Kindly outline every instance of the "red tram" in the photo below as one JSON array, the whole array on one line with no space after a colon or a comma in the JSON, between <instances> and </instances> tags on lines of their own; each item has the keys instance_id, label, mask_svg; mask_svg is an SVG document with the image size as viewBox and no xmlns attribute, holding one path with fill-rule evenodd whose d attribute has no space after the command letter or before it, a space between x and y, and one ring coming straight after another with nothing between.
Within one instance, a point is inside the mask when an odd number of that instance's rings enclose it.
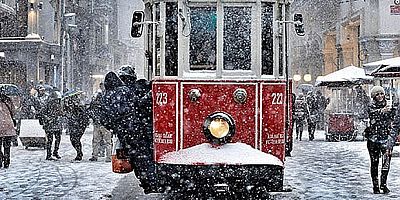
<instances>
[{"instance_id":1,"label":"red tram","mask_svg":"<svg viewBox=\"0 0 400 200\"><path fill-rule=\"evenodd\" d=\"M227 0L210 0L170 1L160 0L156 1L145 1L145 11L136 11L133 16L131 35L135 37L143 37L148 58L146 65L149 77L152 81L153 105L154 151L157 173L158 184L166 188L190 190L204 189L208 191L232 190L245 191L251 188L264 188L269 191L282 191L285 155L291 151L291 81L287 77L287 54L278 52L286 52L287 45L288 23L294 23L287 20L290 3L286 1L261 0L253 1ZM296 32L303 34L302 23L295 23Z\"/></svg>"}]
</instances>

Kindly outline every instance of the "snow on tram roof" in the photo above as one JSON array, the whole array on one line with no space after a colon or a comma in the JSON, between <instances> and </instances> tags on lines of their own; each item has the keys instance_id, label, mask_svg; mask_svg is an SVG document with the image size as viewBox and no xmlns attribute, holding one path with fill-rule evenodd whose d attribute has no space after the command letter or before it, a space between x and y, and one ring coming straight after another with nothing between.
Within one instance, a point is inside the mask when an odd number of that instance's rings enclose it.
<instances>
[{"instance_id":1,"label":"snow on tram roof","mask_svg":"<svg viewBox=\"0 0 400 200\"><path fill-rule=\"evenodd\" d=\"M207 164L221 164L244 165L256 164L263 165L270 165L283 166L283 162L273 155L262 152L253 148L249 145L242 143L229 143L218 147L214 147L208 143L205 143L181 150L175 152L171 152L164 155L160 160L164 163L182 164L185 165L198 163Z\"/></svg>"}]
</instances>

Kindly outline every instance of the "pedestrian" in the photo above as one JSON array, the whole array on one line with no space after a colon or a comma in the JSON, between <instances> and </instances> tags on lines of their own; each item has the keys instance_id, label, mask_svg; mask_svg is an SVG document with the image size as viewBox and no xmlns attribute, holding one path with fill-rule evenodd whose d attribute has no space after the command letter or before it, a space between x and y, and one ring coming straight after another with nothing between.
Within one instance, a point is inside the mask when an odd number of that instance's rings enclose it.
<instances>
[{"instance_id":1,"label":"pedestrian","mask_svg":"<svg viewBox=\"0 0 400 200\"><path fill-rule=\"evenodd\" d=\"M389 193L390 191L387 186L387 179L389 171L390 166L392 146L387 144L390 143L391 124L393 122L394 114L394 109L389 107L385 98L385 93L384 89L380 86L374 86L371 90L371 95L372 101L368 109L368 114L370 123L368 128L366 130L367 146L370 157L370 163L371 161L370 170L373 187L373 193L378 194L381 189L383 193ZM383 157L382 161L381 174L380 185L379 187L378 173L379 159L381 156Z\"/></svg>"},{"instance_id":2,"label":"pedestrian","mask_svg":"<svg viewBox=\"0 0 400 200\"><path fill-rule=\"evenodd\" d=\"M45 87L42 85L38 85L36 88L37 92L34 98L34 106L36 115L35 117L39 120L39 124L42 125L43 125L43 117L40 113L40 112L47 102L49 95L45 90Z\"/></svg>"},{"instance_id":3,"label":"pedestrian","mask_svg":"<svg viewBox=\"0 0 400 200\"><path fill-rule=\"evenodd\" d=\"M317 90L315 93L315 103L317 111L317 120L316 124L318 127L318 128L323 130L324 128L325 122L324 117L324 113L326 109L328 104L328 100L327 99L322 93L320 90Z\"/></svg>"},{"instance_id":4,"label":"pedestrian","mask_svg":"<svg viewBox=\"0 0 400 200\"><path fill-rule=\"evenodd\" d=\"M82 146L81 139L85 131L85 130L89 123L89 117L86 110L85 105L83 105L81 101L81 97L82 91L77 91L72 90L65 94L64 101L64 108L67 124L68 130L67 128L68 133L66 134L70 135L70 140L72 145L76 151L77 155L74 160L77 161L81 161L83 157Z\"/></svg>"},{"instance_id":5,"label":"pedestrian","mask_svg":"<svg viewBox=\"0 0 400 200\"><path fill-rule=\"evenodd\" d=\"M111 131L107 130L104 126L102 126L100 122L101 112L101 100L103 95L104 85L103 83L100 83L100 87L92 99L89 109L89 113L93 121L93 125L94 129L93 128L92 151L92 157L88 160L93 161L97 161L99 156L102 151L101 150L105 149L105 161L107 162L111 162L111 156L112 136Z\"/></svg>"},{"instance_id":6,"label":"pedestrian","mask_svg":"<svg viewBox=\"0 0 400 200\"><path fill-rule=\"evenodd\" d=\"M129 134L125 135L126 139L128 137L133 139L126 140L133 149L130 154L130 159L135 171L136 176L141 180L141 187L143 187L145 193L155 192L157 189L155 183L156 183L155 176L155 166L153 154L153 132L152 103L151 82L144 79L137 80L137 76L134 67L129 65L119 67L118 74L120 78L130 90L134 94L130 94L135 100L135 118L131 120L133 122L129 130Z\"/></svg>"},{"instance_id":7,"label":"pedestrian","mask_svg":"<svg viewBox=\"0 0 400 200\"><path fill-rule=\"evenodd\" d=\"M14 106L12 102L10 97L6 96L5 92L2 88L0 91L0 169L3 165L5 167L3 168L8 168L10 164L10 154L11 142L12 138L16 136L16 121L14 118Z\"/></svg>"},{"instance_id":8,"label":"pedestrian","mask_svg":"<svg viewBox=\"0 0 400 200\"><path fill-rule=\"evenodd\" d=\"M62 130L63 129L62 124L63 111L61 101L61 93L57 91L52 91L48 100L40 112L40 114L43 118L43 128L46 134L46 147L47 151L46 156L46 160L55 160L52 155L57 159L61 158L59 154L59 148L61 140ZM52 154L52 150L53 136L55 139L53 152Z\"/></svg>"},{"instance_id":9,"label":"pedestrian","mask_svg":"<svg viewBox=\"0 0 400 200\"><path fill-rule=\"evenodd\" d=\"M296 99L294 105L294 120L296 128L296 140L302 140L302 136L303 128L305 121L307 118L307 106L305 98L303 94L301 92Z\"/></svg>"},{"instance_id":10,"label":"pedestrian","mask_svg":"<svg viewBox=\"0 0 400 200\"><path fill-rule=\"evenodd\" d=\"M153 155L152 110L152 104L151 83L143 79L137 80L135 68L129 65L124 65L119 68L118 75L113 72L107 73L104 81L105 89L104 99L102 102L103 113L102 120L102 124L115 133L120 141L123 148L128 147L129 160L134 170L136 177L141 181L140 185L144 190L145 193L157 192L155 176L155 165Z\"/></svg>"},{"instance_id":11,"label":"pedestrian","mask_svg":"<svg viewBox=\"0 0 400 200\"><path fill-rule=\"evenodd\" d=\"M355 87L355 100L354 98L355 107L356 117L359 119L364 119L368 118L368 106L370 103L370 99L367 94L365 90L359 85L358 85L356 86Z\"/></svg>"},{"instance_id":12,"label":"pedestrian","mask_svg":"<svg viewBox=\"0 0 400 200\"><path fill-rule=\"evenodd\" d=\"M316 99L312 91L309 91L307 94L306 98L307 110L307 121L309 137L309 139L311 142L314 138L316 127L316 125L318 121L318 107Z\"/></svg>"}]
</instances>

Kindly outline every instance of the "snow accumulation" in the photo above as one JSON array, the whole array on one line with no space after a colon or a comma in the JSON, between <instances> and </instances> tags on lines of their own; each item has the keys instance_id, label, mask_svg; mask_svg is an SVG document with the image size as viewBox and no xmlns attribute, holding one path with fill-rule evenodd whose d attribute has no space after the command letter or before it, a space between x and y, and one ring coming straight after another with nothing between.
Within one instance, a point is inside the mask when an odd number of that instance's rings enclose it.
<instances>
[{"instance_id":1,"label":"snow accumulation","mask_svg":"<svg viewBox=\"0 0 400 200\"><path fill-rule=\"evenodd\" d=\"M374 78L371 76L367 76L365 73L364 69L357 67L353 66L349 66L347 67L342 69L334 72L327 75L318 77L316 80L315 85L318 86L323 86L330 83L347 82L368 81L372 80Z\"/></svg>"},{"instance_id":2,"label":"snow accumulation","mask_svg":"<svg viewBox=\"0 0 400 200\"><path fill-rule=\"evenodd\" d=\"M186 165L197 163L212 164L221 164L244 165L255 164L270 165L274 165L283 166L283 162L273 155L262 152L253 148L249 145L242 143L229 143L222 146L214 147L208 143L204 143L189 148L180 150L175 152L168 153L161 158L162 162L166 163L170 163Z\"/></svg>"}]
</instances>

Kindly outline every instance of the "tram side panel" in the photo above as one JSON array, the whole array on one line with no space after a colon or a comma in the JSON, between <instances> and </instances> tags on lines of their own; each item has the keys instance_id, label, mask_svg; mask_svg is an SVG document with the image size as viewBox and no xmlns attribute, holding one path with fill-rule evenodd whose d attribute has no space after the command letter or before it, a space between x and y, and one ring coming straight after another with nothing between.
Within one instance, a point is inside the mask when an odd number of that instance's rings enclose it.
<instances>
[{"instance_id":1,"label":"tram side panel","mask_svg":"<svg viewBox=\"0 0 400 200\"><path fill-rule=\"evenodd\" d=\"M154 149L155 159L159 160L161 156L169 152L177 151L178 149L178 108L178 82L161 82L153 84L153 117L154 131L153 135L154 139Z\"/></svg>"},{"instance_id":2,"label":"tram side panel","mask_svg":"<svg viewBox=\"0 0 400 200\"><path fill-rule=\"evenodd\" d=\"M260 136L261 148L263 152L269 152L283 161L285 154L285 95L286 87L284 83L261 83L261 127Z\"/></svg>"}]
</instances>

